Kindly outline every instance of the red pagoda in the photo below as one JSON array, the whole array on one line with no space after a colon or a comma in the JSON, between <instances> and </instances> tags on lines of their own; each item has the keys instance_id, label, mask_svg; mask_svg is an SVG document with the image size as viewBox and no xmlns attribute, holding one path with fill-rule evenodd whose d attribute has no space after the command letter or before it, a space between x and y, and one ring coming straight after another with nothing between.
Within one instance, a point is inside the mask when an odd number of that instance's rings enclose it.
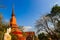
<instances>
[{"instance_id":1,"label":"red pagoda","mask_svg":"<svg viewBox=\"0 0 60 40\"><path fill-rule=\"evenodd\" d=\"M16 35L17 35L18 39L17 40L33 40L33 37L28 37L30 36L34 36L36 34L33 32L25 32L26 34L26 36L23 36L23 32L19 29L17 23L16 22L16 18L14 14L14 9L12 7L12 13L10 21L10 26L12 29L12 31L11 32ZM29 38L30 38L31 39L29 39Z\"/></svg>"}]
</instances>

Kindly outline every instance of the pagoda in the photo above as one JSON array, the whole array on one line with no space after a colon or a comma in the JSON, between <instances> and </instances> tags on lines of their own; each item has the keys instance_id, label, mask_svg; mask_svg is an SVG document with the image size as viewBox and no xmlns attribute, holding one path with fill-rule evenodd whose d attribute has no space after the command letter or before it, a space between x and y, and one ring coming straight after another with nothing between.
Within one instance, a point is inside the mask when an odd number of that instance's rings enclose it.
<instances>
[{"instance_id":1,"label":"pagoda","mask_svg":"<svg viewBox=\"0 0 60 40\"><path fill-rule=\"evenodd\" d=\"M25 40L25 36L24 38L21 30L20 30L16 22L16 18L14 13L14 9L12 7L12 13L10 21L10 27L12 28L11 32L16 35L17 35L18 39L19 40Z\"/></svg>"},{"instance_id":2,"label":"pagoda","mask_svg":"<svg viewBox=\"0 0 60 40\"><path fill-rule=\"evenodd\" d=\"M24 37L23 33L19 28L16 22L16 18L14 12L14 8L12 8L12 13L10 21L11 33L15 34L16 36L17 34L18 39L16 40L33 40L33 36L36 34L32 31L33 32L23 32L27 35L25 36Z\"/></svg>"}]
</instances>

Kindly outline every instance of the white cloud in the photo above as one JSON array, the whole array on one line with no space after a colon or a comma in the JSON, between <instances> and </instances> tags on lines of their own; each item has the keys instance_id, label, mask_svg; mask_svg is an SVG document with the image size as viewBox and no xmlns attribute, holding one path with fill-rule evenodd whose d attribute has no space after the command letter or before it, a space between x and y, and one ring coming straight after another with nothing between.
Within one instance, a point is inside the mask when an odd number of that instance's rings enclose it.
<instances>
[{"instance_id":1,"label":"white cloud","mask_svg":"<svg viewBox=\"0 0 60 40\"><path fill-rule=\"evenodd\" d=\"M23 29L24 32L30 31L34 31L34 28L30 26L25 26L23 27L24 31Z\"/></svg>"}]
</instances>

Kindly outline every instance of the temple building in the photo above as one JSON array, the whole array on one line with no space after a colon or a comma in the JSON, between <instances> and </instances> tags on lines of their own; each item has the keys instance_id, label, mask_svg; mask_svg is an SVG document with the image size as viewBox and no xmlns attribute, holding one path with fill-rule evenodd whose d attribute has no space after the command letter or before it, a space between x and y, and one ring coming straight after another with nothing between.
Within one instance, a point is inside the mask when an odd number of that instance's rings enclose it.
<instances>
[{"instance_id":1,"label":"temple building","mask_svg":"<svg viewBox=\"0 0 60 40\"><path fill-rule=\"evenodd\" d=\"M11 32L16 35L17 35L18 39L16 40L34 40L34 37L35 33L33 31L29 32L24 32L26 35L24 37L23 33L19 28L16 22L16 18L14 13L14 9L12 7L12 13L10 21L10 26L12 29L12 31Z\"/></svg>"}]
</instances>

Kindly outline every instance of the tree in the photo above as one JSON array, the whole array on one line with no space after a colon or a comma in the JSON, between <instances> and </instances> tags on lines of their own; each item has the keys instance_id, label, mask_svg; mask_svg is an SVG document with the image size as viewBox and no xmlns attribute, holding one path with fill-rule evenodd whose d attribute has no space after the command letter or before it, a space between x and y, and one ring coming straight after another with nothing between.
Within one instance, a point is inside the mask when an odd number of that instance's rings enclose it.
<instances>
[{"instance_id":1,"label":"tree","mask_svg":"<svg viewBox=\"0 0 60 40\"><path fill-rule=\"evenodd\" d=\"M48 38L44 33L40 33L38 36L39 40L48 40Z\"/></svg>"},{"instance_id":2,"label":"tree","mask_svg":"<svg viewBox=\"0 0 60 40\"><path fill-rule=\"evenodd\" d=\"M55 30L56 32L60 33L59 29L60 30L59 26L60 28L59 24L60 26L60 6L59 6L56 4L52 9L50 15L51 20L52 18L52 23L54 24Z\"/></svg>"},{"instance_id":3,"label":"tree","mask_svg":"<svg viewBox=\"0 0 60 40\"><path fill-rule=\"evenodd\" d=\"M51 30L48 25L48 20L49 18L45 16L41 18L42 19L37 20L37 22L35 26L36 27L38 31L37 32L41 31L45 31L45 32L49 33L50 30L51 32Z\"/></svg>"},{"instance_id":4,"label":"tree","mask_svg":"<svg viewBox=\"0 0 60 40\"><path fill-rule=\"evenodd\" d=\"M37 32L41 31L42 30L46 32L50 35L51 35L51 33L54 35L57 40L58 40L57 34L54 30L57 30L55 31L60 30L59 26L60 28L59 24L60 26L60 6L56 5L53 7L52 8L52 9L50 13L44 16L40 19L37 21L36 25L35 25L38 31ZM53 24L54 28L55 29L53 30L50 29L51 26L48 25L49 23L49 22Z\"/></svg>"},{"instance_id":5,"label":"tree","mask_svg":"<svg viewBox=\"0 0 60 40\"><path fill-rule=\"evenodd\" d=\"M40 40L35 34L34 36L34 40Z\"/></svg>"},{"instance_id":6,"label":"tree","mask_svg":"<svg viewBox=\"0 0 60 40\"><path fill-rule=\"evenodd\" d=\"M51 12L51 16L57 16L55 15L60 14L60 5L59 7L56 3L56 5L52 7Z\"/></svg>"},{"instance_id":7,"label":"tree","mask_svg":"<svg viewBox=\"0 0 60 40\"><path fill-rule=\"evenodd\" d=\"M1 36L0 34L0 40L3 40L4 36L4 34L6 31L7 27L9 27L7 23L4 23L3 17L1 13L0 16L0 32Z\"/></svg>"},{"instance_id":8,"label":"tree","mask_svg":"<svg viewBox=\"0 0 60 40\"><path fill-rule=\"evenodd\" d=\"M11 33L11 40L17 40L17 38L18 40L17 35Z\"/></svg>"}]
</instances>

